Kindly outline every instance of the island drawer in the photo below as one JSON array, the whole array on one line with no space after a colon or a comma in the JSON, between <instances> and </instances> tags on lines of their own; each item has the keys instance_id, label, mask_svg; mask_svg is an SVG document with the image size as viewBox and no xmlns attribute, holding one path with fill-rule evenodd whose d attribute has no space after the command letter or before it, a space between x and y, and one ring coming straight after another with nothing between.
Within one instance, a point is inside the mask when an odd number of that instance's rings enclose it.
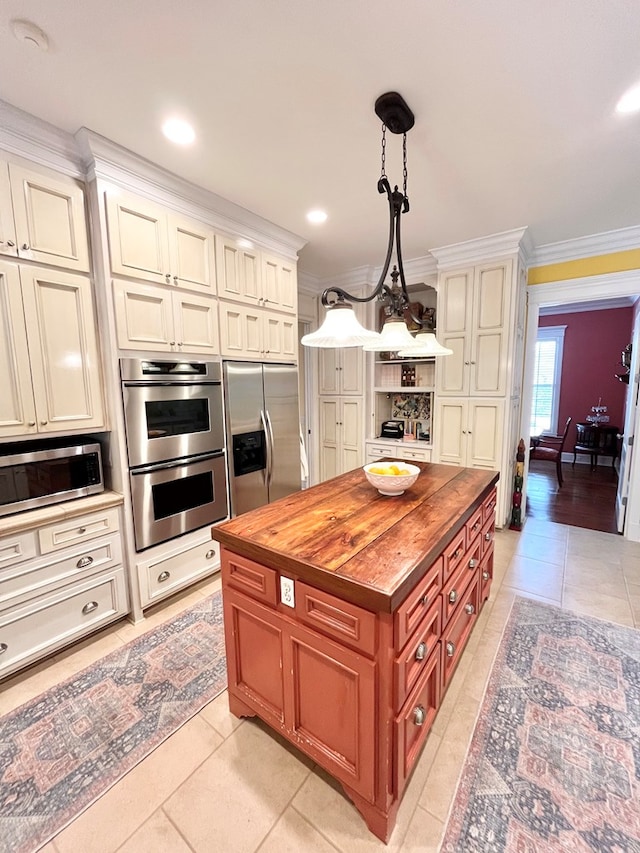
<instances>
[{"instance_id":1,"label":"island drawer","mask_svg":"<svg viewBox=\"0 0 640 853\"><path fill-rule=\"evenodd\" d=\"M442 626L441 613L441 603L439 595L430 608L401 655L396 658L395 665L395 699L394 706L398 711L404 702L406 697L415 685L439 641Z\"/></svg>"},{"instance_id":2,"label":"island drawer","mask_svg":"<svg viewBox=\"0 0 640 853\"><path fill-rule=\"evenodd\" d=\"M373 613L300 581L295 583L295 612L298 620L313 629L340 642L345 645L373 656L376 648L376 615Z\"/></svg>"},{"instance_id":3,"label":"island drawer","mask_svg":"<svg viewBox=\"0 0 640 853\"><path fill-rule=\"evenodd\" d=\"M449 624L443 633L442 640L442 670L443 688L447 685L463 651L470 633L476 620L479 606L479 582L480 576L477 571L474 575L474 581L464 594Z\"/></svg>"},{"instance_id":4,"label":"island drawer","mask_svg":"<svg viewBox=\"0 0 640 853\"><path fill-rule=\"evenodd\" d=\"M492 548L495 535L495 516L493 513L487 521L486 521L482 530L482 557Z\"/></svg>"},{"instance_id":5,"label":"island drawer","mask_svg":"<svg viewBox=\"0 0 640 853\"><path fill-rule=\"evenodd\" d=\"M451 576L460 563L463 558L466 546L466 531L464 527L452 540L449 545L445 548L444 555L444 580Z\"/></svg>"},{"instance_id":6,"label":"island drawer","mask_svg":"<svg viewBox=\"0 0 640 853\"><path fill-rule=\"evenodd\" d=\"M277 603L277 572L263 565L241 556L223 548L221 556L221 569L224 582L258 600L275 607Z\"/></svg>"},{"instance_id":7,"label":"island drawer","mask_svg":"<svg viewBox=\"0 0 640 853\"><path fill-rule=\"evenodd\" d=\"M442 680L441 675L441 658L440 647L437 646L428 660L414 689L395 721L395 738L396 759L394 763L395 773L394 787L398 793L402 791L417 759L436 715L440 701Z\"/></svg>"},{"instance_id":8,"label":"island drawer","mask_svg":"<svg viewBox=\"0 0 640 853\"><path fill-rule=\"evenodd\" d=\"M443 587L443 624L446 625L459 603L471 581L478 576L478 568L480 564L481 552L481 539L477 538L472 548L468 549L462 562L453 576L446 581Z\"/></svg>"},{"instance_id":9,"label":"island drawer","mask_svg":"<svg viewBox=\"0 0 640 853\"><path fill-rule=\"evenodd\" d=\"M483 514L483 521L487 521L491 517L495 515L497 500L497 490L494 488L487 498L484 501L482 506Z\"/></svg>"},{"instance_id":10,"label":"island drawer","mask_svg":"<svg viewBox=\"0 0 640 853\"><path fill-rule=\"evenodd\" d=\"M409 638L420 623L427 611L438 598L442 587L443 557L439 556L429 568L418 585L398 608L394 616L395 648L398 652L403 648Z\"/></svg>"},{"instance_id":11,"label":"island drawer","mask_svg":"<svg viewBox=\"0 0 640 853\"><path fill-rule=\"evenodd\" d=\"M489 597L491 585L493 577L493 551L489 551L482 559L480 571L480 606Z\"/></svg>"},{"instance_id":12,"label":"island drawer","mask_svg":"<svg viewBox=\"0 0 640 853\"><path fill-rule=\"evenodd\" d=\"M483 522L483 508L481 505L473 514L467 522L465 526L466 532L466 544L467 548L471 545L474 539L480 532Z\"/></svg>"}]
</instances>

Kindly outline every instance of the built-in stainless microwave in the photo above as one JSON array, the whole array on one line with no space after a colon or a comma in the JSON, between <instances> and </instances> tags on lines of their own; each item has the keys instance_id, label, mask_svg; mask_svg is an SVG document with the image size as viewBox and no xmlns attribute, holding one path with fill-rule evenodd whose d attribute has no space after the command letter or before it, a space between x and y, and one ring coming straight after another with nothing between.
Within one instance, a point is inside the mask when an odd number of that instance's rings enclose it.
<instances>
[{"instance_id":1,"label":"built-in stainless microwave","mask_svg":"<svg viewBox=\"0 0 640 853\"><path fill-rule=\"evenodd\" d=\"M0 516L7 515L101 492L104 488L100 447L99 443L76 444L65 446L52 446L36 448L30 443L23 443L0 446Z\"/></svg>"}]
</instances>

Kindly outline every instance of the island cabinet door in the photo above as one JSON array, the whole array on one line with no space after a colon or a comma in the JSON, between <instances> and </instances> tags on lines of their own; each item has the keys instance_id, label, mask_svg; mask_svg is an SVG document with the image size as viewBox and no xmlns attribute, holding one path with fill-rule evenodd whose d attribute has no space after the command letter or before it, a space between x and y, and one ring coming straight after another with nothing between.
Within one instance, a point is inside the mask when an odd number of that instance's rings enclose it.
<instances>
[{"instance_id":1,"label":"island cabinet door","mask_svg":"<svg viewBox=\"0 0 640 853\"><path fill-rule=\"evenodd\" d=\"M287 625L276 612L227 587L224 591L225 637L227 652L228 683L229 691L254 710L265 721L281 729L285 722L283 650Z\"/></svg>"},{"instance_id":2,"label":"island cabinet door","mask_svg":"<svg viewBox=\"0 0 640 853\"><path fill-rule=\"evenodd\" d=\"M293 742L298 743L305 752L343 784L373 804L375 797L375 746L376 740L375 679L376 663L299 625L292 625L286 651L285 672L291 674L291 690L285 692L292 705L287 709Z\"/></svg>"}]
</instances>

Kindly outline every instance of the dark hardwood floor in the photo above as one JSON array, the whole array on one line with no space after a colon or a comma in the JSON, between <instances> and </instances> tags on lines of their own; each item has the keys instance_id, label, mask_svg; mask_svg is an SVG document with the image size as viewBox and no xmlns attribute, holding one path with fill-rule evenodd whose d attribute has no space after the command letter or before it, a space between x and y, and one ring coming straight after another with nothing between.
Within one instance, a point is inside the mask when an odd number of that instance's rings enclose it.
<instances>
[{"instance_id":1,"label":"dark hardwood floor","mask_svg":"<svg viewBox=\"0 0 640 853\"><path fill-rule=\"evenodd\" d=\"M544 520L610 533L617 533L615 517L615 503L618 480L616 470L609 464L609 460L592 471L589 465L576 463L575 468L569 463L563 463L563 486L559 489L554 464L538 460L531 460L527 484L527 517Z\"/></svg>"}]
</instances>

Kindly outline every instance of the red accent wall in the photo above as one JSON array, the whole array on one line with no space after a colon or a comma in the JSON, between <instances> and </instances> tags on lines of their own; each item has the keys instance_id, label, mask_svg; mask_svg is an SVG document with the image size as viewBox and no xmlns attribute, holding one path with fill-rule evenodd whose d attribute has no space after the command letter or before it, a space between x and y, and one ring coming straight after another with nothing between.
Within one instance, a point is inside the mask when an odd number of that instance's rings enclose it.
<instances>
[{"instance_id":1,"label":"red accent wall","mask_svg":"<svg viewBox=\"0 0 640 853\"><path fill-rule=\"evenodd\" d=\"M623 371L620 362L622 349L631 341L634 308L630 307L540 316L539 326L566 325L563 354L562 379L560 394L558 429L561 433L568 416L573 418L565 449L571 448L575 438L574 423L586 421L586 416L591 414L591 407L598 404L598 399L602 397L602 404L607 406L611 425L623 429L625 399L628 386L615 377L615 373Z\"/></svg>"}]
</instances>

